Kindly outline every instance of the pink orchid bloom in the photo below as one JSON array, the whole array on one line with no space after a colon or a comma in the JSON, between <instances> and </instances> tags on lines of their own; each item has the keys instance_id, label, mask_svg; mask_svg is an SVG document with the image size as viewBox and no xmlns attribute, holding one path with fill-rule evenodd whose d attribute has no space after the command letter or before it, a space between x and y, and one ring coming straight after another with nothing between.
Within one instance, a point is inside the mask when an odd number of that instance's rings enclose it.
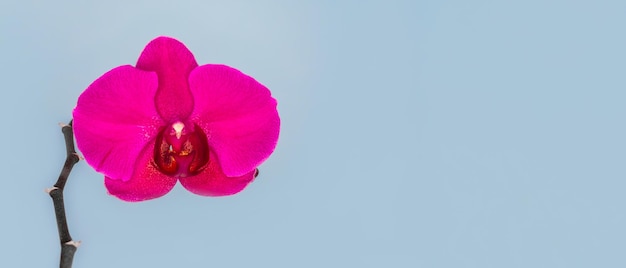
<instances>
[{"instance_id":1,"label":"pink orchid bloom","mask_svg":"<svg viewBox=\"0 0 626 268\"><path fill-rule=\"evenodd\" d=\"M180 41L167 37L158 37L150 42L142 52L135 67L128 65L116 67L95 80L81 95L73 112L73 127L77 145L89 165L105 175L105 186L110 194L126 201L142 201L160 197L168 193L178 181L188 190L198 195L211 196L233 195L247 186L257 175L257 167L267 159L274 150L278 140L280 121L276 107L277 103L267 88L252 78L229 66L209 64L198 66L192 54Z\"/></svg>"}]
</instances>

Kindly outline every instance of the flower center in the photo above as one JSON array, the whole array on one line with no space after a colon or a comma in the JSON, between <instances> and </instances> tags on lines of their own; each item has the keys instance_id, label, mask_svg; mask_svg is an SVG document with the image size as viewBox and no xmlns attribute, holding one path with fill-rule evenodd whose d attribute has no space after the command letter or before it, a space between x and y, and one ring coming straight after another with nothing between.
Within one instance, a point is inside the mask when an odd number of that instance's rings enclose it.
<instances>
[{"instance_id":1,"label":"flower center","mask_svg":"<svg viewBox=\"0 0 626 268\"><path fill-rule=\"evenodd\" d=\"M195 175L202 171L208 162L209 158L209 152L207 138L206 134L196 125L185 124L181 122L177 122L167 127L163 128L156 137L156 142L154 152L154 164L163 173L171 176L180 177L186 177Z\"/></svg>"}]
</instances>

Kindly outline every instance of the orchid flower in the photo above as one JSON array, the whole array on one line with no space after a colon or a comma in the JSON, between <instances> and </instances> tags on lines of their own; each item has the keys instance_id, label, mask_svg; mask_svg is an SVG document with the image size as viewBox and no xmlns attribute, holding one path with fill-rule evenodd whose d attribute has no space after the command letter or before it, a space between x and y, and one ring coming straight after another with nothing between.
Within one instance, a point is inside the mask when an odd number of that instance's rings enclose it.
<instances>
[{"instance_id":1,"label":"orchid flower","mask_svg":"<svg viewBox=\"0 0 626 268\"><path fill-rule=\"evenodd\" d=\"M105 176L104 180L108 193L124 201L142 201L160 197L168 193L179 181L184 188L196 194L206 196L223 196L238 193L248 185L258 174L257 167L265 161L274 150L278 140L280 124L276 101L267 88L251 77L233 68L223 65L208 64L199 66L191 52L180 41L167 37L158 37L150 42L142 52L135 67L127 65L117 67L107 72L91 84L81 95L73 112L73 127L77 146L88 164Z\"/></svg>"}]
</instances>

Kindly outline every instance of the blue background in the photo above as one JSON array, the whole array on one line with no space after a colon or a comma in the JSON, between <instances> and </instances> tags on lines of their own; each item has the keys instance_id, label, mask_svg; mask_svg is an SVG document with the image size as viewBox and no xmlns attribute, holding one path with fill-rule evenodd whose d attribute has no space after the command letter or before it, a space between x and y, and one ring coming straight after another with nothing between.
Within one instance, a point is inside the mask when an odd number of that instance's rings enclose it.
<instances>
[{"instance_id":1,"label":"blue background","mask_svg":"<svg viewBox=\"0 0 626 268\"><path fill-rule=\"evenodd\" d=\"M170 35L186 43L200 63L225 63L250 74L270 88L279 102L282 125L280 143L271 158L261 166L261 176L241 194L225 198L205 198L188 193L179 185L166 197L143 203L126 203L107 195L101 177L84 162L77 164L64 193L72 237L83 242L76 255L74 267L626 267L626 196L626 126L626 51L626 2L533 0L517 1L39 1L0 1L0 65L2 128L1 245L3 267L57 267L59 247L51 199L42 190L54 184L64 160L64 147L58 123L69 121L78 96L94 79L115 66L135 63L144 45L158 35Z\"/></svg>"}]
</instances>

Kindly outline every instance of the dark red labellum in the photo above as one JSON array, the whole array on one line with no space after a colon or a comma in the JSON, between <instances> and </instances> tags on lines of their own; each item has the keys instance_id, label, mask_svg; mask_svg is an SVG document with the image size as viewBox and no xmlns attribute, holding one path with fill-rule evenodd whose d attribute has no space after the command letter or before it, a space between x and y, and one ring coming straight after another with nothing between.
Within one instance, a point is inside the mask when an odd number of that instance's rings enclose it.
<instances>
[{"instance_id":1,"label":"dark red labellum","mask_svg":"<svg viewBox=\"0 0 626 268\"><path fill-rule=\"evenodd\" d=\"M162 173L176 177L186 177L195 175L201 172L205 167L209 160L209 149L206 135L198 125L185 124L178 122L168 127L163 128L159 133L156 138L154 150L154 164Z\"/></svg>"}]
</instances>

